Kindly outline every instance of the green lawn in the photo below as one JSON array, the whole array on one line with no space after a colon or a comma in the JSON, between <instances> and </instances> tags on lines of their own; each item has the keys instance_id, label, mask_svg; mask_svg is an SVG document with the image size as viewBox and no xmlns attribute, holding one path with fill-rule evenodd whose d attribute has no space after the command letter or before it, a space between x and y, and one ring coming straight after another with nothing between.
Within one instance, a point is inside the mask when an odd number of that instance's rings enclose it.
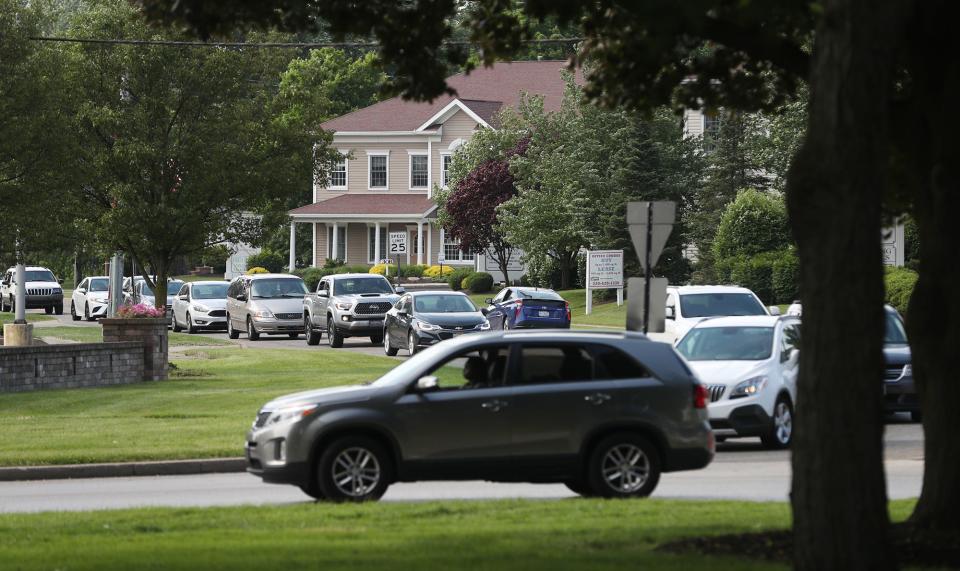
<instances>
[{"instance_id":1,"label":"green lawn","mask_svg":"<svg viewBox=\"0 0 960 571\"><path fill-rule=\"evenodd\" d=\"M587 328L591 329L598 328L625 329L626 319L626 299L623 306L617 306L615 301L593 304L593 311L589 316L585 314L585 289L557 291L561 296L570 303L572 322L573 328ZM483 307L487 305L484 300L493 296L494 292L486 294L470 294L471 298L478 307Z\"/></svg>"},{"instance_id":2,"label":"green lawn","mask_svg":"<svg viewBox=\"0 0 960 571\"><path fill-rule=\"evenodd\" d=\"M695 555L674 555L653 551L662 542L684 537L757 531L787 527L790 523L788 504L648 500L616 501L574 499L558 501L510 501L335 505L308 503L287 506L191 509L155 509L0 516L0 560L11 569L129 570L176 569L232 570L241 569L302 569L451 570L538 571L640 569L645 571L710 569L741 570L787 569L787 565Z\"/></svg>"},{"instance_id":3,"label":"green lawn","mask_svg":"<svg viewBox=\"0 0 960 571\"><path fill-rule=\"evenodd\" d=\"M26 317L28 322L32 322L49 321L55 319L55 317L51 315L47 315L43 313L33 313L27 312ZM15 319L15 314L11 312L0 312L0 325L7 323L13 323Z\"/></svg>"},{"instance_id":4,"label":"green lawn","mask_svg":"<svg viewBox=\"0 0 960 571\"><path fill-rule=\"evenodd\" d=\"M34 329L34 335L38 337L48 337L86 343L95 343L102 342L102 327L75 327L65 326L63 327L46 327ZM183 333L177 333L169 331L169 346L226 346L233 345L225 338L214 338Z\"/></svg>"},{"instance_id":5,"label":"green lawn","mask_svg":"<svg viewBox=\"0 0 960 571\"><path fill-rule=\"evenodd\" d=\"M245 433L260 406L276 396L301 390L367 381L377 378L397 363L391 359L348 352L233 348L229 349L188 349L184 360L175 361L177 369L170 381L113 387L6 394L0 400L0 422L5 428L4 444L0 446L0 465L29 465L240 456Z\"/></svg>"}]
</instances>

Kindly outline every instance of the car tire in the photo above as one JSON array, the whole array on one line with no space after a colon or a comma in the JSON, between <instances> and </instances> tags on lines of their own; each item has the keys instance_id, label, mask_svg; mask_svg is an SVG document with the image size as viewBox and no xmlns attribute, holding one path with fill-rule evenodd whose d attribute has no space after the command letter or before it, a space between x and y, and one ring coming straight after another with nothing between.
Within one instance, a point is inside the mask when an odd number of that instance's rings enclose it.
<instances>
[{"instance_id":1,"label":"car tire","mask_svg":"<svg viewBox=\"0 0 960 571\"><path fill-rule=\"evenodd\" d=\"M82 318L76 313L75 303L71 300L70 311L71 317L73 321L78 321Z\"/></svg>"},{"instance_id":2,"label":"car tire","mask_svg":"<svg viewBox=\"0 0 960 571\"><path fill-rule=\"evenodd\" d=\"M6 303L2 297L2 295L0 295L0 312L6 312L8 311Z\"/></svg>"},{"instance_id":3,"label":"car tire","mask_svg":"<svg viewBox=\"0 0 960 571\"><path fill-rule=\"evenodd\" d=\"M61 303L53 307L53 313L57 315L63 315L64 311L63 308L63 304L61 300Z\"/></svg>"},{"instance_id":4,"label":"car tire","mask_svg":"<svg viewBox=\"0 0 960 571\"><path fill-rule=\"evenodd\" d=\"M632 498L649 496L657 486L661 473L660 455L657 449L649 440L635 433L623 432L612 434L604 438L594 446L588 458L587 473L587 483L592 493L600 497L615 498Z\"/></svg>"},{"instance_id":5,"label":"car tire","mask_svg":"<svg viewBox=\"0 0 960 571\"><path fill-rule=\"evenodd\" d=\"M94 318L90 316L89 310L89 306L86 302L84 308L84 319L89 322L95 320Z\"/></svg>"},{"instance_id":6,"label":"car tire","mask_svg":"<svg viewBox=\"0 0 960 571\"><path fill-rule=\"evenodd\" d=\"M48 306L44 307L44 312L46 315L50 315L54 313L54 308L51 306Z\"/></svg>"},{"instance_id":7,"label":"car tire","mask_svg":"<svg viewBox=\"0 0 960 571\"><path fill-rule=\"evenodd\" d=\"M362 436L347 436L336 440L324 449L318 461L316 474L319 491L326 500L334 502L353 502L374 501L383 496L392 480L392 462L386 448L376 440Z\"/></svg>"},{"instance_id":8,"label":"car tire","mask_svg":"<svg viewBox=\"0 0 960 571\"><path fill-rule=\"evenodd\" d=\"M563 483L569 490L583 497L594 497L595 495L589 485L579 480L568 480Z\"/></svg>"},{"instance_id":9,"label":"car tire","mask_svg":"<svg viewBox=\"0 0 960 571\"><path fill-rule=\"evenodd\" d=\"M396 356L399 349L391 345L390 337L388 332L384 331L383 343L385 354L388 356Z\"/></svg>"},{"instance_id":10,"label":"car tire","mask_svg":"<svg viewBox=\"0 0 960 571\"><path fill-rule=\"evenodd\" d=\"M327 499L320 491L318 486L314 482L309 484L301 484L297 486L307 495L318 501L323 501Z\"/></svg>"},{"instance_id":11,"label":"car tire","mask_svg":"<svg viewBox=\"0 0 960 571\"><path fill-rule=\"evenodd\" d=\"M295 333L291 332L293 333L288 333L288 337L291 339L298 339L300 335L300 333Z\"/></svg>"},{"instance_id":12,"label":"car tire","mask_svg":"<svg viewBox=\"0 0 960 571\"><path fill-rule=\"evenodd\" d=\"M248 339L251 341L256 341L260 339L260 334L257 330L252 320L252 318L248 317L247 322L246 328Z\"/></svg>"},{"instance_id":13,"label":"car tire","mask_svg":"<svg viewBox=\"0 0 960 571\"><path fill-rule=\"evenodd\" d=\"M415 355L418 351L418 345L415 333L412 331L408 332L407 345L408 354L411 356Z\"/></svg>"},{"instance_id":14,"label":"car tire","mask_svg":"<svg viewBox=\"0 0 960 571\"><path fill-rule=\"evenodd\" d=\"M317 346L321 339L321 332L314 329L310 321L310 317L305 315L304 320L304 332L307 345L313 346Z\"/></svg>"},{"instance_id":15,"label":"car tire","mask_svg":"<svg viewBox=\"0 0 960 571\"><path fill-rule=\"evenodd\" d=\"M922 412L918 411L912 411L914 412L910 412L910 417L912 422L917 423L921 423L922 421Z\"/></svg>"},{"instance_id":16,"label":"car tire","mask_svg":"<svg viewBox=\"0 0 960 571\"><path fill-rule=\"evenodd\" d=\"M344 338L335 325L331 316L328 316L327 323L327 327L328 345L332 348L338 348L342 347Z\"/></svg>"},{"instance_id":17,"label":"car tire","mask_svg":"<svg viewBox=\"0 0 960 571\"><path fill-rule=\"evenodd\" d=\"M381 345L384 341L384 337L382 333L371 334L370 339L373 345Z\"/></svg>"},{"instance_id":18,"label":"car tire","mask_svg":"<svg viewBox=\"0 0 960 571\"><path fill-rule=\"evenodd\" d=\"M176 314L174 311L172 318L172 331L174 332L178 332L182 331L182 328L179 323L176 316Z\"/></svg>"},{"instance_id":19,"label":"car tire","mask_svg":"<svg viewBox=\"0 0 960 571\"><path fill-rule=\"evenodd\" d=\"M784 449L789 448L792 441L793 431L793 409L789 398L784 395L780 395L775 402L770 427L761 437L762 442L765 447L769 449Z\"/></svg>"},{"instance_id":20,"label":"car tire","mask_svg":"<svg viewBox=\"0 0 960 571\"><path fill-rule=\"evenodd\" d=\"M234 339L234 340L238 339L240 334L233 326L233 322L231 318L228 313L227 318L227 334L229 339Z\"/></svg>"},{"instance_id":21,"label":"car tire","mask_svg":"<svg viewBox=\"0 0 960 571\"><path fill-rule=\"evenodd\" d=\"M195 334L199 331L194 325L190 314L188 311L185 315L186 320L186 324L185 329L188 334Z\"/></svg>"}]
</instances>

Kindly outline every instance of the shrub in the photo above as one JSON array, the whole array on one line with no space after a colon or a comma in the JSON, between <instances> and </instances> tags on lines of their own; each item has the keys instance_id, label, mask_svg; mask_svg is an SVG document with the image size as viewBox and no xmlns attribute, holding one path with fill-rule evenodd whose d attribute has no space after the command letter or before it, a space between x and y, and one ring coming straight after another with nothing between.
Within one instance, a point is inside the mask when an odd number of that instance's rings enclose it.
<instances>
[{"instance_id":1,"label":"shrub","mask_svg":"<svg viewBox=\"0 0 960 571\"><path fill-rule=\"evenodd\" d=\"M259 253L250 256L247 261L248 267L258 267L265 268L270 273L277 273L282 272L286 269L287 261L284 256L279 253L268 250L264 250Z\"/></svg>"},{"instance_id":2,"label":"shrub","mask_svg":"<svg viewBox=\"0 0 960 571\"><path fill-rule=\"evenodd\" d=\"M437 279L441 277L441 266L437 265L432 265L424 270L423 275L424 277L428 277L433 279ZM451 266L445 265L442 268L443 277L449 276L454 270Z\"/></svg>"},{"instance_id":3,"label":"shrub","mask_svg":"<svg viewBox=\"0 0 960 571\"><path fill-rule=\"evenodd\" d=\"M772 304L774 299L772 281L773 265L780 256L780 252L765 252L752 256L740 256L729 259L730 278L732 282L752 290L764 303Z\"/></svg>"},{"instance_id":4,"label":"shrub","mask_svg":"<svg viewBox=\"0 0 960 571\"><path fill-rule=\"evenodd\" d=\"M341 267L345 265L344 260L340 259L335 259L327 258L324 263L323 268L326 269L331 269Z\"/></svg>"},{"instance_id":5,"label":"shrub","mask_svg":"<svg viewBox=\"0 0 960 571\"><path fill-rule=\"evenodd\" d=\"M781 251L790 244L790 237L786 209L782 198L768 193L750 189L739 192L734 201L727 206L722 215L713 244L713 254L717 260L738 256L751 256L764 252Z\"/></svg>"},{"instance_id":6,"label":"shrub","mask_svg":"<svg viewBox=\"0 0 960 571\"><path fill-rule=\"evenodd\" d=\"M494 281L491 274L484 272L473 272L466 276L461 283L462 289L468 290L472 293L486 293L492 290Z\"/></svg>"},{"instance_id":7,"label":"shrub","mask_svg":"<svg viewBox=\"0 0 960 571\"><path fill-rule=\"evenodd\" d=\"M367 271L372 274L386 275L388 270L390 276L393 277L397 276L397 266L392 264L389 265L385 264L376 264Z\"/></svg>"},{"instance_id":8,"label":"shrub","mask_svg":"<svg viewBox=\"0 0 960 571\"><path fill-rule=\"evenodd\" d=\"M468 268L456 268L447 278L447 282L449 285L450 289L456 291L461 289L462 285L463 279L473 272L472 268L466 267Z\"/></svg>"},{"instance_id":9,"label":"shrub","mask_svg":"<svg viewBox=\"0 0 960 571\"><path fill-rule=\"evenodd\" d=\"M904 268L887 267L885 273L885 301L896 309L902 315L906 316L910 297L911 297L914 287L918 278L918 274L912 270Z\"/></svg>"},{"instance_id":10,"label":"shrub","mask_svg":"<svg viewBox=\"0 0 960 571\"><path fill-rule=\"evenodd\" d=\"M271 273L268 269L259 266L255 266L248 269L245 273L248 275Z\"/></svg>"},{"instance_id":11,"label":"shrub","mask_svg":"<svg viewBox=\"0 0 960 571\"><path fill-rule=\"evenodd\" d=\"M786 250L781 252L778 258L774 261L772 271L772 281L771 285L774 296L775 303L780 304L788 304L795 300L800 298L799 291L799 261L795 253L791 250Z\"/></svg>"},{"instance_id":12,"label":"shrub","mask_svg":"<svg viewBox=\"0 0 960 571\"><path fill-rule=\"evenodd\" d=\"M427 267L426 265L411 265L407 266L402 266L400 269L400 275L403 277L422 277Z\"/></svg>"},{"instance_id":13,"label":"shrub","mask_svg":"<svg viewBox=\"0 0 960 571\"><path fill-rule=\"evenodd\" d=\"M311 268L299 269L293 273L303 279L307 287L311 291L315 291L320 280L327 274L324 269L313 267L309 267Z\"/></svg>"}]
</instances>

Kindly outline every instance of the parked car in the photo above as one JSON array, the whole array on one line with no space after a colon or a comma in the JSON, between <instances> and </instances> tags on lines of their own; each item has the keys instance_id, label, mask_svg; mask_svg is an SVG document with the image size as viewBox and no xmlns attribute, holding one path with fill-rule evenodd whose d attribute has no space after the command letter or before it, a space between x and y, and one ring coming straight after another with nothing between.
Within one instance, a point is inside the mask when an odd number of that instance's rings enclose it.
<instances>
[{"instance_id":1,"label":"parked car","mask_svg":"<svg viewBox=\"0 0 960 571\"><path fill-rule=\"evenodd\" d=\"M156 295L154 291L145 280L135 281L133 288L132 302L135 304L143 304L151 306L156 306ZM168 280L165 304L164 303L168 325L173 325L173 303L184 284L183 280Z\"/></svg>"},{"instance_id":2,"label":"parked car","mask_svg":"<svg viewBox=\"0 0 960 571\"><path fill-rule=\"evenodd\" d=\"M78 321L83 318L89 321L105 316L108 308L109 284L109 276L92 276L86 278L79 283L72 293L70 307L70 313L73 320Z\"/></svg>"},{"instance_id":3,"label":"parked car","mask_svg":"<svg viewBox=\"0 0 960 571\"><path fill-rule=\"evenodd\" d=\"M400 347L404 347L411 356L420 349L463 334L489 330L491 326L489 322L466 294L455 292L424 291L407 293L387 313L383 325L383 343L386 354L390 356L396 355Z\"/></svg>"},{"instance_id":4,"label":"parked car","mask_svg":"<svg viewBox=\"0 0 960 571\"><path fill-rule=\"evenodd\" d=\"M362 273L328 275L319 281L316 292L305 296L302 303L302 326L308 345L318 345L323 332L327 333L328 344L335 348L341 347L346 337L369 337L372 343L378 345L383 342L384 319L386 314L404 292L402 287L394 288L385 277L376 274Z\"/></svg>"},{"instance_id":5,"label":"parked car","mask_svg":"<svg viewBox=\"0 0 960 571\"><path fill-rule=\"evenodd\" d=\"M43 308L46 314L63 314L63 299L62 280L56 278L54 274L47 268L36 266L26 266L25 271L25 309ZM0 310L14 312L16 299L16 267L11 267L4 274L0 283Z\"/></svg>"},{"instance_id":6,"label":"parked car","mask_svg":"<svg viewBox=\"0 0 960 571\"><path fill-rule=\"evenodd\" d=\"M787 310L786 314L788 315L800 317L802 316L802 305L800 300L794 300Z\"/></svg>"},{"instance_id":7,"label":"parked car","mask_svg":"<svg viewBox=\"0 0 960 571\"><path fill-rule=\"evenodd\" d=\"M173 301L173 331L179 331L183 329L192 334L201 329L226 329L226 301L229 284L223 281L198 281L184 284Z\"/></svg>"},{"instance_id":8,"label":"parked car","mask_svg":"<svg viewBox=\"0 0 960 571\"><path fill-rule=\"evenodd\" d=\"M227 332L231 339L239 338L240 331L246 331L249 340L254 341L258 340L262 334L276 335L285 334L294 339L298 337L303 330L302 311L304 297L308 291L302 278L288 274L256 274L239 276L230 283L227 292Z\"/></svg>"},{"instance_id":9,"label":"parked car","mask_svg":"<svg viewBox=\"0 0 960 571\"><path fill-rule=\"evenodd\" d=\"M524 333L488 332L458 337L413 356L370 384L309 391L276 398L260 409L247 436L245 450L249 472L268 482L294 484L314 498L335 501L360 501L380 498L390 484L398 481L484 479L493 481L562 482L578 494L620 498L647 496L656 488L662 472L699 469L710 463L715 449L706 413L707 392L669 344L652 342L638 333L586 333L567 331L541 331Z\"/></svg>"},{"instance_id":10,"label":"parked car","mask_svg":"<svg viewBox=\"0 0 960 571\"><path fill-rule=\"evenodd\" d=\"M492 329L547 328L569 329L571 322L571 314L568 302L551 289L527 287L506 287L493 298L484 300L489 305L482 310L489 321Z\"/></svg>"},{"instance_id":11,"label":"parked car","mask_svg":"<svg viewBox=\"0 0 960 571\"><path fill-rule=\"evenodd\" d=\"M766 448L787 448L793 440L793 410L796 399L796 384L798 372L800 321L794 317L758 316L708 318L695 324L677 344L677 351L684 356L700 380L705 383L710 395L709 414L710 424L718 438L759 436Z\"/></svg>"},{"instance_id":12,"label":"parked car","mask_svg":"<svg viewBox=\"0 0 960 571\"><path fill-rule=\"evenodd\" d=\"M705 318L722 316L781 315L778 306L764 307L761 301L750 289L734 286L668 286L665 313L665 332L680 340L692 326Z\"/></svg>"},{"instance_id":13,"label":"parked car","mask_svg":"<svg viewBox=\"0 0 960 571\"><path fill-rule=\"evenodd\" d=\"M137 283L144 281L144 277L140 275L125 277L122 282L121 290L123 297L122 304L135 304L134 295L134 288Z\"/></svg>"},{"instance_id":14,"label":"parked car","mask_svg":"<svg viewBox=\"0 0 960 571\"><path fill-rule=\"evenodd\" d=\"M892 306L885 305L885 318L884 355L885 360L884 393L885 410L889 413L905 412L909 413L913 421L920 422L922 418L919 401L917 397L912 371L912 360L911 351L901 316Z\"/></svg>"}]
</instances>

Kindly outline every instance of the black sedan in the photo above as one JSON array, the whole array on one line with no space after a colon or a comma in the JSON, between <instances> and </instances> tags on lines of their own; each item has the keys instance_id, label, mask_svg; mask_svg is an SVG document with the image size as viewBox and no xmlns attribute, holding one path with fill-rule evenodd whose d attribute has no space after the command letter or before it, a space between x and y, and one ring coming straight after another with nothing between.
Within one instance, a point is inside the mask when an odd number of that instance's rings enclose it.
<instances>
[{"instance_id":1,"label":"black sedan","mask_svg":"<svg viewBox=\"0 0 960 571\"><path fill-rule=\"evenodd\" d=\"M395 356L400 348L406 348L409 354L413 355L420 349L463 334L488 330L490 326L488 321L467 295L457 292L424 291L406 293L385 316L383 337L384 349L387 355Z\"/></svg>"}]
</instances>

